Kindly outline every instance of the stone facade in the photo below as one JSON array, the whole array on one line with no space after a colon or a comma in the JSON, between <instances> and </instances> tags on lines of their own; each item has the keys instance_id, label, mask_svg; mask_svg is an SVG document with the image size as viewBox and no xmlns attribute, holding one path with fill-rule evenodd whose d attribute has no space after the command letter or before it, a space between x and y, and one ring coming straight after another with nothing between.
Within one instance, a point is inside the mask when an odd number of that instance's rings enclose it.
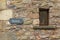
<instances>
[{"instance_id":1,"label":"stone facade","mask_svg":"<svg viewBox=\"0 0 60 40\"><path fill-rule=\"evenodd\" d=\"M7 5L6 7L6 0L0 0L0 10L6 9Z\"/></svg>"},{"instance_id":2,"label":"stone facade","mask_svg":"<svg viewBox=\"0 0 60 40\"><path fill-rule=\"evenodd\" d=\"M0 34L1 36L0 36L0 40L60 40L60 29L56 29L56 30L34 30L33 27L37 26L36 27L39 26L39 8L49 8L49 24L50 26L56 26L56 27L60 27L60 0L7 0L7 1L3 1L2 5L3 4L3 7L1 8L1 11L0 11ZM23 25L12 25L9 23L9 21L8 21L10 18L23 18L24 22ZM3 3L5 3L4 5ZM4 9L3 11L2 9ZM4 6L6 6L4 7ZM1 2L0 2L1 3ZM6 5L7 4L7 5ZM4 7L4 8L3 8ZM6 8L5 7L6 7Z\"/></svg>"}]
</instances>

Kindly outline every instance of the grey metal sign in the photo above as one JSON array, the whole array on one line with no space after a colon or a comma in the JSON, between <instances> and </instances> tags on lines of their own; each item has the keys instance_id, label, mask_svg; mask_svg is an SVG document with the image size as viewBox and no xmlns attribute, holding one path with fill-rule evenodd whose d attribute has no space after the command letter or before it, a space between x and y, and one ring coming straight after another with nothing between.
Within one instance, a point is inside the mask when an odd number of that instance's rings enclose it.
<instances>
[{"instance_id":1,"label":"grey metal sign","mask_svg":"<svg viewBox=\"0 0 60 40\"><path fill-rule=\"evenodd\" d=\"M22 18L10 18L9 22L12 24L22 25L24 21L23 20Z\"/></svg>"}]
</instances>

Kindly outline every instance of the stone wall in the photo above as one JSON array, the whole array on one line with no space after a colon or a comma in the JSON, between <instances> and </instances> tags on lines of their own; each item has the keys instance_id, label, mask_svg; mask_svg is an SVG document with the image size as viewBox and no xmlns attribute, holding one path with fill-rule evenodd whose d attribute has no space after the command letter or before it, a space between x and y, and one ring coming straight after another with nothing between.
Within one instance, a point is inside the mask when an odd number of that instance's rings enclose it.
<instances>
[{"instance_id":1,"label":"stone wall","mask_svg":"<svg viewBox=\"0 0 60 40\"><path fill-rule=\"evenodd\" d=\"M39 26L39 8L49 8L50 9L49 12L49 25L52 26L60 27L60 0L8 0L4 2L7 2L6 8L7 7L6 9L0 11L0 33L1 31L0 35L5 37L2 37L2 39L1 38L0 36L0 40L4 40L4 39L9 40L60 40L60 29L52 30L35 30L31 28ZM24 22L23 25L11 25L8 20L11 18L23 18ZM4 4L4 6L5 6L5 5Z\"/></svg>"}]
</instances>

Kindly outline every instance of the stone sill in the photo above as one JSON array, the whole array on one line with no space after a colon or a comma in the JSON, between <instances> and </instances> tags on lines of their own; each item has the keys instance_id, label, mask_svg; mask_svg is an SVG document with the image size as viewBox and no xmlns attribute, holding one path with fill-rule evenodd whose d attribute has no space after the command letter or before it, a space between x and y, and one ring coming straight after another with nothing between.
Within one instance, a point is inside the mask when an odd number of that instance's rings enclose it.
<instances>
[{"instance_id":1,"label":"stone sill","mask_svg":"<svg viewBox=\"0 0 60 40\"><path fill-rule=\"evenodd\" d=\"M54 30L58 28L54 26L53 26L36 26L32 28L35 30Z\"/></svg>"}]
</instances>

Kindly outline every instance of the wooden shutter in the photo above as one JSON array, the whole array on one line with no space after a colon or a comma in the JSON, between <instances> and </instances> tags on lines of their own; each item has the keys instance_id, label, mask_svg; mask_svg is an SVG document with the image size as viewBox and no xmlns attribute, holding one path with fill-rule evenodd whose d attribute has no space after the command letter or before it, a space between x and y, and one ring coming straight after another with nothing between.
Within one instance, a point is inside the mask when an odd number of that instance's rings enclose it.
<instances>
[{"instance_id":1,"label":"wooden shutter","mask_svg":"<svg viewBox=\"0 0 60 40\"><path fill-rule=\"evenodd\" d=\"M48 26L49 22L49 9L44 9L40 8L39 10L39 14L40 18L39 16L40 21L40 25L43 26Z\"/></svg>"}]
</instances>

